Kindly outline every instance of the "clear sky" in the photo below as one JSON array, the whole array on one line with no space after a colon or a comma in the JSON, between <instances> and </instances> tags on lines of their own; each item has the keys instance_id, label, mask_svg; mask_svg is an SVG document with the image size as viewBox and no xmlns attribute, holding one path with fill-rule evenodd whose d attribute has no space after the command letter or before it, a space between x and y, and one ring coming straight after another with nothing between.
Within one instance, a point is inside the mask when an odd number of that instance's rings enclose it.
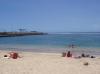
<instances>
[{"instance_id":1,"label":"clear sky","mask_svg":"<svg viewBox=\"0 0 100 74\"><path fill-rule=\"evenodd\" d=\"M88 32L99 31L100 33L100 0L0 0L0 31L14 31L20 28L24 28L28 30L33 30L45 32L81 32L79 31L84 32L82 31Z\"/></svg>"}]
</instances>

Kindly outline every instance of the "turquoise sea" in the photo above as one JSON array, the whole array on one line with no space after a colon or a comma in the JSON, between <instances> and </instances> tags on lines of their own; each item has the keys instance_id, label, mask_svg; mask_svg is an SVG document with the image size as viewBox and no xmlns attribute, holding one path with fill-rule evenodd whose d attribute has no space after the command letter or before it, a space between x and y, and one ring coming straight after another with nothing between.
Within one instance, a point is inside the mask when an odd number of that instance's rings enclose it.
<instances>
[{"instance_id":1,"label":"turquoise sea","mask_svg":"<svg viewBox=\"0 0 100 74\"><path fill-rule=\"evenodd\" d=\"M72 44L76 45L75 46L75 49L71 49L71 50L80 51L89 51L89 52L91 51L100 52L100 34L96 34L92 33L94 34L56 34L40 35L25 36L13 37L0 37L0 49L2 50L6 49L7 50L18 50L29 51L44 52L61 52L67 50L69 45Z\"/></svg>"}]
</instances>

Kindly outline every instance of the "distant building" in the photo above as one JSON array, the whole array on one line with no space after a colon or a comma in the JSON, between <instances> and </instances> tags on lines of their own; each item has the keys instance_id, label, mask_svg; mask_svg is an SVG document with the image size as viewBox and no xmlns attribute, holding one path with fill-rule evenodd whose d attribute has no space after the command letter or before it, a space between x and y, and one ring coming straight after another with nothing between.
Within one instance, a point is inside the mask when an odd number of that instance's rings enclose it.
<instances>
[{"instance_id":1,"label":"distant building","mask_svg":"<svg viewBox=\"0 0 100 74\"><path fill-rule=\"evenodd\" d=\"M19 29L19 32L26 32L26 29Z\"/></svg>"}]
</instances>

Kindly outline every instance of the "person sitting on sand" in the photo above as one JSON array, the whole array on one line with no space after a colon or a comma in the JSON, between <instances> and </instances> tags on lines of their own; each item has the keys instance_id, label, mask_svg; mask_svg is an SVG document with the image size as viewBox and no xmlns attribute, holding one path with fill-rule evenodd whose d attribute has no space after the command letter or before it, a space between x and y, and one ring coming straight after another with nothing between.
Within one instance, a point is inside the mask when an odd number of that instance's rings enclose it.
<instances>
[{"instance_id":1,"label":"person sitting on sand","mask_svg":"<svg viewBox=\"0 0 100 74\"><path fill-rule=\"evenodd\" d=\"M84 53L81 54L82 57L86 57Z\"/></svg>"},{"instance_id":2,"label":"person sitting on sand","mask_svg":"<svg viewBox=\"0 0 100 74\"><path fill-rule=\"evenodd\" d=\"M70 51L68 51L67 55L66 53L67 57L72 57L72 55Z\"/></svg>"},{"instance_id":3,"label":"person sitting on sand","mask_svg":"<svg viewBox=\"0 0 100 74\"><path fill-rule=\"evenodd\" d=\"M62 57L66 57L66 52L63 52L62 55Z\"/></svg>"}]
</instances>

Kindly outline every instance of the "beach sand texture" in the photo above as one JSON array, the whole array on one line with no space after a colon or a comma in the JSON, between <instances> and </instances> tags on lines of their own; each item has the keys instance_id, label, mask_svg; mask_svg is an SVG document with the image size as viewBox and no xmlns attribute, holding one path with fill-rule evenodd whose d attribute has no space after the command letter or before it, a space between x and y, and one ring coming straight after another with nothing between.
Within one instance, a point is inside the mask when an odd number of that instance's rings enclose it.
<instances>
[{"instance_id":1,"label":"beach sand texture","mask_svg":"<svg viewBox=\"0 0 100 74\"><path fill-rule=\"evenodd\" d=\"M100 74L100 58L95 58L93 59L89 58L85 58L79 59L71 58L61 57L61 54L51 53L40 53L24 52L19 52L20 56L22 56L22 58L14 59L9 58L11 59L9 59L2 57L10 51L0 51L0 74ZM88 62L90 64L87 66L83 65L84 62Z\"/></svg>"}]
</instances>

